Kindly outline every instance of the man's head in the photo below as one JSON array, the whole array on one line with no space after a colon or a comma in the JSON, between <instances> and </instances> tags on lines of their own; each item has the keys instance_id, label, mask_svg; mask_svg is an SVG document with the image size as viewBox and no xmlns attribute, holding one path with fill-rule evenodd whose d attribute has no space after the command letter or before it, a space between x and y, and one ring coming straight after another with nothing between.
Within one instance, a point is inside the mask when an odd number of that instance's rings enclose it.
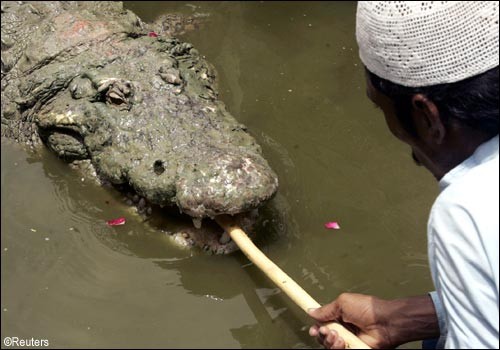
<instances>
[{"instance_id":1,"label":"man's head","mask_svg":"<svg viewBox=\"0 0 500 350\"><path fill-rule=\"evenodd\" d=\"M366 2L360 1L358 7L356 32L361 58L367 70L367 91L370 99L383 110L388 126L394 135L411 146L414 159L425 166L439 179L448 171L473 153L477 146L498 133L498 83L499 79L498 62L498 2Z\"/></svg>"}]
</instances>

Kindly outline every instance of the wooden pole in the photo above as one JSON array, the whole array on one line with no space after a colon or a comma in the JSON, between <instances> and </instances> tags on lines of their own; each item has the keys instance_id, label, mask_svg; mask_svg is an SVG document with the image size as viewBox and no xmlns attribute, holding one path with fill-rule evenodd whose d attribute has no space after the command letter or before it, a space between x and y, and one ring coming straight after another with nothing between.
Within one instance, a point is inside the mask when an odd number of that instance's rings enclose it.
<instances>
[{"instance_id":1,"label":"wooden pole","mask_svg":"<svg viewBox=\"0 0 500 350\"><path fill-rule=\"evenodd\" d=\"M317 302L302 288L263 253L257 248L242 229L233 222L232 218L227 215L222 215L215 218L216 222L229 234L231 238L249 259L262 271L286 294L301 308L307 313L309 309L322 306ZM364 349L369 349L371 348L339 323L332 322L325 325L330 329L337 331L344 340L347 348Z\"/></svg>"}]
</instances>

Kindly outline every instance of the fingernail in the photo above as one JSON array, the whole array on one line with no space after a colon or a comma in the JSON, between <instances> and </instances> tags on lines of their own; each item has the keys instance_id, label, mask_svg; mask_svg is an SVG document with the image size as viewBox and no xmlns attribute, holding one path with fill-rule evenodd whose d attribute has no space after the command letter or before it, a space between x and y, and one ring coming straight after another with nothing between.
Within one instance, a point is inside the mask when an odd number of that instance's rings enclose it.
<instances>
[{"instance_id":1,"label":"fingernail","mask_svg":"<svg viewBox=\"0 0 500 350\"><path fill-rule=\"evenodd\" d=\"M314 311L318 309L319 308L310 308L306 310L308 311L308 313L314 312Z\"/></svg>"}]
</instances>

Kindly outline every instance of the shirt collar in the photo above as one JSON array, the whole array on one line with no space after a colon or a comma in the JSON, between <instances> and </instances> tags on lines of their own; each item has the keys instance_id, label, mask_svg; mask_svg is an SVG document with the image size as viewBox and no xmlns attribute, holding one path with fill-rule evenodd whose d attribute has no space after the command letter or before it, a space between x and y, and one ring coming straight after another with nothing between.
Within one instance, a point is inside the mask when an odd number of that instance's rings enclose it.
<instances>
[{"instance_id":1,"label":"shirt collar","mask_svg":"<svg viewBox=\"0 0 500 350\"><path fill-rule=\"evenodd\" d=\"M464 175L473 168L479 165L488 161L496 156L498 158L499 150L499 135L496 136L480 145L471 156L448 172L443 177L439 182L439 187L442 192L448 185L450 185L454 181Z\"/></svg>"}]
</instances>

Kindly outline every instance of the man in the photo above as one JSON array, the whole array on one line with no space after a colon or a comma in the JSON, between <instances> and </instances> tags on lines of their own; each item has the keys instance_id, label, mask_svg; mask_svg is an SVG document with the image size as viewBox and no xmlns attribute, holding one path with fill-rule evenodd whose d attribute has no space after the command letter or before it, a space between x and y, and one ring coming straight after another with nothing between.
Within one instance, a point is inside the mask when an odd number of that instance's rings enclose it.
<instances>
[{"instance_id":1,"label":"man","mask_svg":"<svg viewBox=\"0 0 500 350\"><path fill-rule=\"evenodd\" d=\"M383 111L388 126L393 134L411 147L414 160L428 169L438 181L441 192L432 207L428 223L428 252L431 271L436 290L428 295L394 300L383 300L367 295L344 293L331 303L309 313L319 324L311 327L309 333L327 348L342 348L346 345L336 332L320 326L322 322L339 321L369 345L376 348L390 348L413 340L439 338L437 348L499 348L499 342L499 146L498 142L499 120L499 21L498 2L431 1L427 2L376 1L370 2L360 1L358 5L356 31L360 57L367 71L367 96Z\"/></svg>"}]
</instances>

